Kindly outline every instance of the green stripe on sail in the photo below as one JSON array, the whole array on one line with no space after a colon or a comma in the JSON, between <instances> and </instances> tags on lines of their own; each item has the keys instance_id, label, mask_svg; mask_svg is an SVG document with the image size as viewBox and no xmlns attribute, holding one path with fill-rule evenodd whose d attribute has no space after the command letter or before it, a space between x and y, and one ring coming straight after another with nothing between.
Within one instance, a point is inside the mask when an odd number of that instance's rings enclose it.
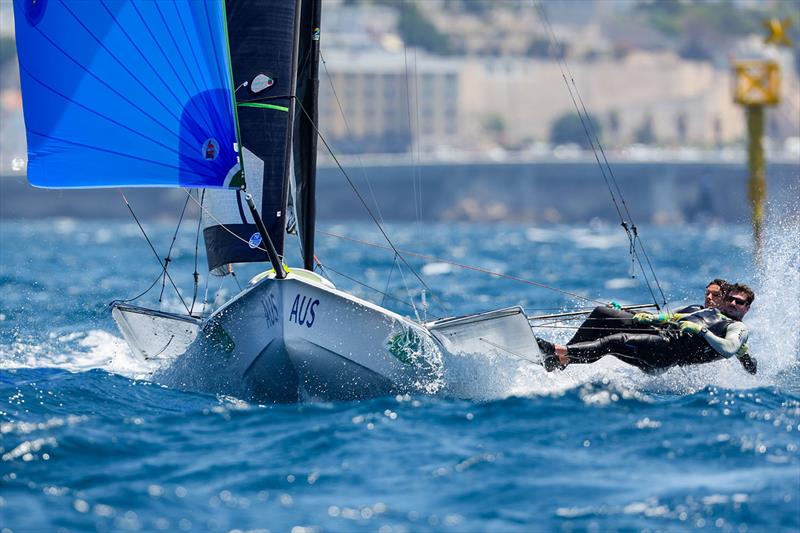
<instances>
[{"instance_id":1,"label":"green stripe on sail","mask_svg":"<svg viewBox=\"0 0 800 533\"><path fill-rule=\"evenodd\" d=\"M225 41L227 57L228 75L232 90L231 95L231 102L233 106L233 115L236 132L238 156L237 157L240 169L230 180L227 185L232 188L246 188L246 182L243 156L242 155L243 144L239 126L238 115L236 111L236 91L233 73L232 57L230 47L230 39L228 31L226 4L225 0L222 0L221 6L223 22L223 26L225 33Z\"/></svg>"},{"instance_id":2,"label":"green stripe on sail","mask_svg":"<svg viewBox=\"0 0 800 533\"><path fill-rule=\"evenodd\" d=\"M270 104L259 103L247 102L243 102L241 103L237 103L237 107L253 107L258 108L271 109L286 112L290 111L288 107L281 106Z\"/></svg>"}]
</instances>

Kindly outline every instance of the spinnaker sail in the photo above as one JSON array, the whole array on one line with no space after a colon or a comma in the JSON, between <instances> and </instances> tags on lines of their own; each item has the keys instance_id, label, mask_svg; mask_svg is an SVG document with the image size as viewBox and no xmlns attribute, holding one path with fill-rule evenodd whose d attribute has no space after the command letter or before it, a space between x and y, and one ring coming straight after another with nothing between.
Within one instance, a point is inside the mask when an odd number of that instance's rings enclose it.
<instances>
[{"instance_id":1,"label":"spinnaker sail","mask_svg":"<svg viewBox=\"0 0 800 533\"><path fill-rule=\"evenodd\" d=\"M117 186L239 187L243 184L237 151L237 139L223 0L177 0L173 2L134 1L70 2L51 0L14 0L15 24L28 147L28 180L35 186L54 188L108 187Z\"/></svg>"}]
</instances>

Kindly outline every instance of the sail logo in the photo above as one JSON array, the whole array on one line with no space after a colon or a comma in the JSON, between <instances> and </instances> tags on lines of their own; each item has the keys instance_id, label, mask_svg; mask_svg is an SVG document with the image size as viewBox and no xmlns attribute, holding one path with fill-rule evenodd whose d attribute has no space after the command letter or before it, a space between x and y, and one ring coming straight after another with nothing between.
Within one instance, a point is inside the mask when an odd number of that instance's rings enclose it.
<instances>
[{"instance_id":1,"label":"sail logo","mask_svg":"<svg viewBox=\"0 0 800 533\"><path fill-rule=\"evenodd\" d=\"M207 161L212 161L216 160L219 154L219 150L218 148L219 144L217 140L213 138L209 138L204 142L202 149L202 154L203 158Z\"/></svg>"},{"instance_id":2,"label":"sail logo","mask_svg":"<svg viewBox=\"0 0 800 533\"><path fill-rule=\"evenodd\" d=\"M257 93L269 88L270 88L274 85L275 81L272 77L266 74L258 74L252 81L250 84L250 89L253 93Z\"/></svg>"},{"instance_id":3,"label":"sail logo","mask_svg":"<svg viewBox=\"0 0 800 533\"><path fill-rule=\"evenodd\" d=\"M258 247L261 243L262 242L262 238L260 234L260 232L255 232L257 233L252 234L248 242L250 249L254 249Z\"/></svg>"},{"instance_id":4,"label":"sail logo","mask_svg":"<svg viewBox=\"0 0 800 533\"><path fill-rule=\"evenodd\" d=\"M292 306L289 317L289 320L300 325L304 325L310 328L313 326L315 319L315 310L321 301L304 296L298 294L295 299Z\"/></svg>"}]
</instances>

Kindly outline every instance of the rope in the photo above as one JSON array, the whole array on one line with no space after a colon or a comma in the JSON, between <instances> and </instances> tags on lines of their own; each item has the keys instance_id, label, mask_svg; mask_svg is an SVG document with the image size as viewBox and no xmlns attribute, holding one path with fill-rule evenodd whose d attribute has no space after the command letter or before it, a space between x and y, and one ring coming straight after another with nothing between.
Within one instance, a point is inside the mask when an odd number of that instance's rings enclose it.
<instances>
[{"instance_id":1,"label":"rope","mask_svg":"<svg viewBox=\"0 0 800 533\"><path fill-rule=\"evenodd\" d=\"M166 274L169 264L171 261L171 252L173 248L177 238L178 233L188 205L189 199L187 198L185 202L170 245L166 256L164 259L164 274L162 281L162 285L161 292L158 299L159 303L162 301L164 291L166 283Z\"/></svg>"},{"instance_id":2,"label":"rope","mask_svg":"<svg viewBox=\"0 0 800 533\"><path fill-rule=\"evenodd\" d=\"M396 255L393 259L392 265L387 278L386 286L384 290L384 296L388 293L389 287L394 269L397 263L397 257ZM384 303L383 299L382 298L381 305L382 307Z\"/></svg>"},{"instance_id":3,"label":"rope","mask_svg":"<svg viewBox=\"0 0 800 533\"><path fill-rule=\"evenodd\" d=\"M155 256L159 264L163 270L164 275L166 275L169 280L182 304L189 314L189 309L182 297L179 290L165 266L161 261L160 257L134 212L124 193L120 189L120 193L124 202L138 226Z\"/></svg>"},{"instance_id":4,"label":"rope","mask_svg":"<svg viewBox=\"0 0 800 533\"><path fill-rule=\"evenodd\" d=\"M630 245L629 253L632 257L632 261L638 262L646 285L657 308L660 309L657 298L644 268L644 264L636 252L636 243L639 243L651 274L661 296L662 304L667 308L667 301L656 274L653 268L626 204L620 188L609 163L587 110L565 58L558 57L559 68L572 101L611 197L612 201L620 219L620 224L627 234ZM532 0L538 12L553 43L559 48L560 44L540 1ZM630 228L617 201L617 194L631 224ZM606 166L605 169L598 155L598 147ZM611 183L613 183L617 193L612 189ZM567 79L567 72L572 84ZM581 107L577 106L579 99ZM591 136L594 132L594 140ZM606 167L608 171L608 177L606 173Z\"/></svg>"},{"instance_id":5,"label":"rope","mask_svg":"<svg viewBox=\"0 0 800 533\"><path fill-rule=\"evenodd\" d=\"M359 280L345 274L329 266L325 266L324 268L334 273L355 283L380 294L385 298L391 299L408 307L413 309L413 304L387 293L382 292L381 290L371 286Z\"/></svg>"},{"instance_id":6,"label":"rope","mask_svg":"<svg viewBox=\"0 0 800 533\"><path fill-rule=\"evenodd\" d=\"M162 276L162 273L159 273L151 284L146 290L131 298L128 299L116 300L123 303L127 303L132 302L140 298L153 289ZM111 302L112 304L115 302Z\"/></svg>"},{"instance_id":7,"label":"rope","mask_svg":"<svg viewBox=\"0 0 800 533\"><path fill-rule=\"evenodd\" d=\"M432 297L445 312L449 313L448 307L439 299L422 278L400 253L384 229L382 224L378 221L375 215L366 202L361 194L336 156L325 138L311 119L311 118L301 102L296 101L298 106L310 121L316 133L333 159L337 166L356 195L358 199L373 221L391 248L422 285L430 293Z\"/></svg>"},{"instance_id":8,"label":"rope","mask_svg":"<svg viewBox=\"0 0 800 533\"><path fill-rule=\"evenodd\" d=\"M190 315L194 307L198 293L199 285L198 259L199 253L199 238L203 215L202 209L199 214L197 227L195 247L194 268L193 277L194 281L193 290L193 294ZM200 204L204 204L205 189L203 189ZM191 197L191 191L189 191L189 197Z\"/></svg>"},{"instance_id":9,"label":"rope","mask_svg":"<svg viewBox=\"0 0 800 533\"><path fill-rule=\"evenodd\" d=\"M320 58L332 91L349 137L353 139L353 136L344 109L334 85L333 80L327 68L326 62L321 51L320 52ZM369 190L369 192L376 209L378 217L383 224L384 220L371 183L362 160L360 154L357 154L357 159L365 181Z\"/></svg>"},{"instance_id":10,"label":"rope","mask_svg":"<svg viewBox=\"0 0 800 533\"><path fill-rule=\"evenodd\" d=\"M189 193L189 197L198 205L202 212L209 216L212 219L227 232L237 239L244 243L249 245L249 241L241 237L228 228L227 226L216 217L214 215L211 211L207 210L204 206L193 197ZM259 246L255 246L254 249L267 253L266 249Z\"/></svg>"},{"instance_id":11,"label":"rope","mask_svg":"<svg viewBox=\"0 0 800 533\"><path fill-rule=\"evenodd\" d=\"M464 264L438 257L405 250L399 250L393 247L390 248L385 246L344 236L321 230L316 230L320 234L345 240L368 246L402 253L428 260L446 263L466 270L470 270L492 275L493 276L535 286L557 292L587 302L591 302L602 305L606 305L606 302L590 298L568 291L530 280L493 271L479 267Z\"/></svg>"}]
</instances>

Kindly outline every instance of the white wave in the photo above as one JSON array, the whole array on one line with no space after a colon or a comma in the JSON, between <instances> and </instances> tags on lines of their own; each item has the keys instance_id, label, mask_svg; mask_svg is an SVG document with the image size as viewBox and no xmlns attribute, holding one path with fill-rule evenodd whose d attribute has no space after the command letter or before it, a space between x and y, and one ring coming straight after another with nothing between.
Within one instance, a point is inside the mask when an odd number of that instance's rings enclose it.
<instances>
[{"instance_id":1,"label":"white wave","mask_svg":"<svg viewBox=\"0 0 800 533\"><path fill-rule=\"evenodd\" d=\"M440 262L436 262L432 263L428 263L423 266L421 271L423 275L428 276L434 276L448 274L453 271L453 267L451 264Z\"/></svg>"},{"instance_id":2,"label":"white wave","mask_svg":"<svg viewBox=\"0 0 800 533\"><path fill-rule=\"evenodd\" d=\"M636 278L628 277L626 278L615 278L607 280L604 284L604 288L611 290L616 290L636 287L640 285L640 280Z\"/></svg>"},{"instance_id":3,"label":"white wave","mask_svg":"<svg viewBox=\"0 0 800 533\"><path fill-rule=\"evenodd\" d=\"M11 346L10 353L0 354L0 369L23 368L58 368L74 372L79 372L95 369L101 369L135 379L147 378L155 368L153 364L142 361L134 356L123 339L102 330L91 330L86 332L74 332L58 336L52 335L49 343L41 343L18 341Z\"/></svg>"}]
</instances>

